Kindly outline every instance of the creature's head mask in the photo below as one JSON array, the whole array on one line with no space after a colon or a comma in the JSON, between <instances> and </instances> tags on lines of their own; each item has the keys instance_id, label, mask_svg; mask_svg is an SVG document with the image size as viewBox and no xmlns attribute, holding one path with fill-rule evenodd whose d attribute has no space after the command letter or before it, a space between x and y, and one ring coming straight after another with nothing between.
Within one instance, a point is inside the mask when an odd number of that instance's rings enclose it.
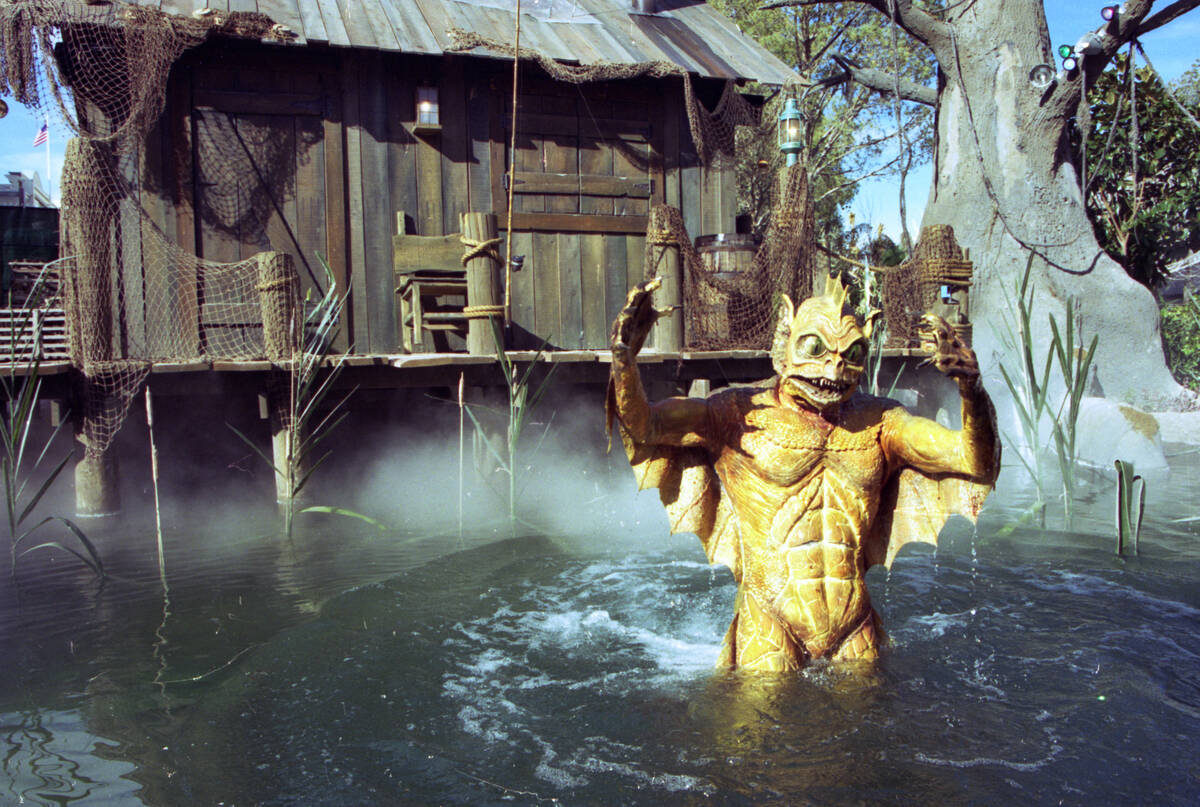
<instances>
[{"instance_id":1,"label":"creature's head mask","mask_svg":"<svg viewBox=\"0 0 1200 807\"><path fill-rule=\"evenodd\" d=\"M798 308L785 294L772 348L772 359L782 389L817 411L825 411L840 404L852 395L864 370L874 324L880 312L874 311L861 323L847 302L847 289L838 277L830 277L824 295L807 298Z\"/></svg>"}]
</instances>

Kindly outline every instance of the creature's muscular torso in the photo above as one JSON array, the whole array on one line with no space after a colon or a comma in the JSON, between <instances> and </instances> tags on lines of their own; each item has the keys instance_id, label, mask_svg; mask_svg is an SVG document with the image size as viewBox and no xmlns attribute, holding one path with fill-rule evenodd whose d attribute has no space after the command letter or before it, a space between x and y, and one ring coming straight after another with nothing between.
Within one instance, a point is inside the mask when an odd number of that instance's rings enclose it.
<instances>
[{"instance_id":1,"label":"creature's muscular torso","mask_svg":"<svg viewBox=\"0 0 1200 807\"><path fill-rule=\"evenodd\" d=\"M736 611L721 653L724 665L766 670L797 669L813 658L874 658L882 635L866 589L865 574L870 562L887 562L899 542L889 540L883 559L877 531L902 516L906 527L928 530L935 542L937 528L892 494L891 480L899 491L914 474L926 476L931 484L948 474L984 489L968 496L971 514L975 514L1000 465L994 411L980 383L976 358L940 317L922 319L930 344L930 362L958 382L964 427L958 432L911 414L896 403L855 392L868 350L872 319L861 324L845 304L845 288L833 278L824 296L809 298L797 309L786 296L771 354L778 376L758 386L725 389L708 398L670 398L650 404L641 383L635 359L652 324L660 314L648 302L657 280L636 287L614 324L611 380L606 406L610 419L619 421L622 440L641 483L658 486L675 529L695 530L712 559L728 563L740 581Z\"/></svg>"},{"instance_id":2,"label":"creature's muscular torso","mask_svg":"<svg viewBox=\"0 0 1200 807\"><path fill-rule=\"evenodd\" d=\"M877 645L878 633L866 588L865 535L877 511L890 466L882 441L888 407L884 401L859 395L846 403L836 425L815 412L780 406L774 389L739 388L722 393L709 400L714 433L719 438L714 465L740 519L743 580L738 613L726 639L726 654L743 666L781 670L798 666L809 657L870 655Z\"/></svg>"}]
</instances>

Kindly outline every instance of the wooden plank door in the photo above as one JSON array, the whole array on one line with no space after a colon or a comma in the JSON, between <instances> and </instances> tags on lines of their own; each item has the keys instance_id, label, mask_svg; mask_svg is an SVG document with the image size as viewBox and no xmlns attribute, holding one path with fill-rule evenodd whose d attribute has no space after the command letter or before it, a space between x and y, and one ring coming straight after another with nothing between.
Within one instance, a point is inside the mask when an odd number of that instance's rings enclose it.
<instances>
[{"instance_id":1,"label":"wooden plank door","mask_svg":"<svg viewBox=\"0 0 1200 807\"><path fill-rule=\"evenodd\" d=\"M513 198L514 253L526 256L523 267L512 279L513 317L519 347L535 347L543 341L559 349L605 348L610 324L622 305L629 285L640 281L649 207L663 201L662 106L654 101L660 92L655 82L608 82L579 86L532 80L523 85L518 112L513 171L508 173L508 147L503 164L492 168L503 173L503 182L494 182L493 206L504 222L510 184ZM511 143L511 107L500 114L493 127L505 144Z\"/></svg>"}]
</instances>

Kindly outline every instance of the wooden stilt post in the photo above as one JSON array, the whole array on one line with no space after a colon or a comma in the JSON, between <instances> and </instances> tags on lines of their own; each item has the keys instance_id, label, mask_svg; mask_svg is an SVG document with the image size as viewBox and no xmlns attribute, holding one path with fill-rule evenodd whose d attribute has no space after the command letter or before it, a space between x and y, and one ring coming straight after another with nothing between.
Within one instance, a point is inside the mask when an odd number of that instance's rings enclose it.
<instances>
[{"instance_id":1,"label":"wooden stilt post","mask_svg":"<svg viewBox=\"0 0 1200 807\"><path fill-rule=\"evenodd\" d=\"M504 314L500 293L497 233L497 221L494 214L469 212L462 215L462 235L465 245L475 255L466 262L467 304L464 310L468 318L467 350L472 354L493 354L504 345L496 345L495 334L503 331L499 326Z\"/></svg>"},{"instance_id":2,"label":"wooden stilt post","mask_svg":"<svg viewBox=\"0 0 1200 807\"><path fill-rule=\"evenodd\" d=\"M303 471L295 456L301 437L292 421L292 406L294 362L298 361L302 351L303 317L299 294L299 281L290 255L282 252L265 252L258 255L258 287L264 332L265 354L277 366L268 382L266 405L272 436L272 458L275 469L277 501L284 502L292 497L295 481Z\"/></svg>"},{"instance_id":3,"label":"wooden stilt post","mask_svg":"<svg viewBox=\"0 0 1200 807\"><path fill-rule=\"evenodd\" d=\"M651 209L648 237L654 240L652 244L651 262L647 267L647 271L655 271L662 280L662 288L656 293L655 305L660 308L672 305L681 306L671 314L658 320L653 332L653 345L657 352L679 352L683 345L682 276L679 245L669 240L668 220L660 208Z\"/></svg>"},{"instance_id":4,"label":"wooden stilt post","mask_svg":"<svg viewBox=\"0 0 1200 807\"><path fill-rule=\"evenodd\" d=\"M119 486L118 462L114 451L110 449L99 454L90 454L85 451L75 466L74 474L76 505L76 514L80 517L96 517L116 515L121 509Z\"/></svg>"},{"instance_id":5,"label":"wooden stilt post","mask_svg":"<svg viewBox=\"0 0 1200 807\"><path fill-rule=\"evenodd\" d=\"M107 146L78 138L68 141L64 162L63 207L66 214L63 226L66 241L75 256L73 277L63 279L72 286L68 297L74 326L70 346L73 357L89 377L105 372L105 364L113 360L112 222L97 215L96 201L109 199L112 189L106 186L112 173L111 156ZM110 409L108 400L93 400L90 396L107 396L101 385L85 382L74 408L75 435L82 448L74 473L77 516L85 517L112 516L121 510L117 459L110 446L101 452L88 443L86 418Z\"/></svg>"}]
</instances>

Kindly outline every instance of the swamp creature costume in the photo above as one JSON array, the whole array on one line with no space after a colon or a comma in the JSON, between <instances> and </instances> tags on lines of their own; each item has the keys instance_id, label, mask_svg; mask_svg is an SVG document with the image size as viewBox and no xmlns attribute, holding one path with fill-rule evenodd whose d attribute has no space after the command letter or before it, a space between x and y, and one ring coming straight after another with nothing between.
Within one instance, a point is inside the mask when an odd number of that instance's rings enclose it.
<instances>
[{"instance_id":1,"label":"swamp creature costume","mask_svg":"<svg viewBox=\"0 0 1200 807\"><path fill-rule=\"evenodd\" d=\"M658 487L674 532L691 531L700 536L710 561L728 564L739 586L734 617L723 642L721 665L770 671L795 670L814 658L874 659L884 635L869 598L864 575L871 564L890 563L904 542L935 540L950 513L975 518L1000 469L994 410L980 382L976 358L940 317L925 315L920 334L933 355L927 360L958 383L962 404L961 432L911 414L897 402L856 392L877 311L861 324L846 303L846 288L832 278L824 295L809 298L797 308L785 297L771 355L777 376L756 385L724 388L705 399L672 398L650 404L634 360L659 315L649 299L660 283L656 279L635 288L613 326L613 360L606 408L610 430L615 421L641 488Z\"/></svg>"}]
</instances>

